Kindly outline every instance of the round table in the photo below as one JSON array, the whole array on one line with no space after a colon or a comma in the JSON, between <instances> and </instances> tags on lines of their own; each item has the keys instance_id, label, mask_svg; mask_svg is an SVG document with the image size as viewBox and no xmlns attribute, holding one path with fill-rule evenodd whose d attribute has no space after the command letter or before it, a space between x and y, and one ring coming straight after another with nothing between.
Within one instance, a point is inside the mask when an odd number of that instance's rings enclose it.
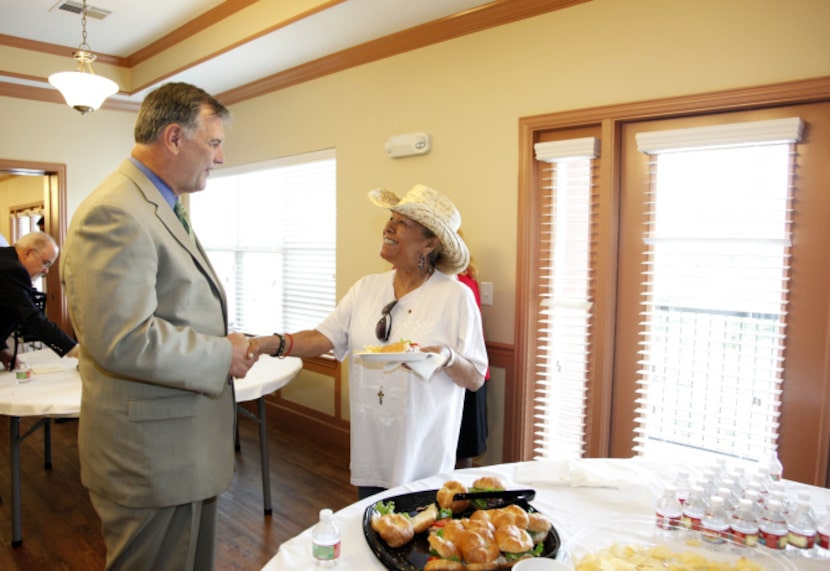
<instances>
[{"instance_id":1,"label":"round table","mask_svg":"<svg viewBox=\"0 0 830 571\"><path fill-rule=\"evenodd\" d=\"M341 554L337 567L339 571L383 571L387 568L375 557L364 535L362 522L365 509L383 498L424 490L440 488L447 480L458 480L468 486L480 476L497 476L507 484L508 489L532 488L537 492L530 504L539 511L548 516L559 533L563 545L574 535L599 526L613 520L632 519L653 521L655 503L665 484L674 480L679 467L663 463L651 463L634 459L590 459L510 463L448 472L388 490L350 505L336 512L333 520L341 532ZM282 544L274 557L263 567L263 571L290 571L315 568L311 548L311 527ZM830 490L788 481L786 485L792 494L805 491L810 494L817 512L823 513L824 507L830 505ZM817 571L828 568L828 560L807 558L787 554L799 571ZM565 555L562 548L557 558L561 559ZM691 475L698 476L692 468Z\"/></svg>"},{"instance_id":2,"label":"round table","mask_svg":"<svg viewBox=\"0 0 830 571\"><path fill-rule=\"evenodd\" d=\"M16 547L22 544L20 482L20 443L40 427L44 427L44 465L46 469L51 469L51 418L78 417L80 413L82 387L76 359L67 357L62 358L49 349L21 353L18 357L26 362L32 370L31 381L19 384L14 373L3 370L0 374L0 414L10 417L12 503L12 545ZM277 391L295 378L302 368L302 359L290 357L281 359L265 357L257 361L245 378L235 380L234 387L238 412L259 422L260 448L262 467L264 504L266 514L271 512L270 479L268 465L267 433L264 396ZM40 417L27 431L20 434L21 417ZM238 405L253 400L257 402L258 413L254 414Z\"/></svg>"}]
</instances>

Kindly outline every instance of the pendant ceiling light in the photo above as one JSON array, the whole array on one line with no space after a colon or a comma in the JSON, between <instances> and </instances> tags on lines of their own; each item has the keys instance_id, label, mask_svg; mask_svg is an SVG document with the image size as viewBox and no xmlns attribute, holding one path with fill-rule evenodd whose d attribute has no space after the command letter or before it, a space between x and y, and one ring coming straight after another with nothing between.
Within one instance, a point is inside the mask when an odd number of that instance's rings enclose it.
<instances>
[{"instance_id":1,"label":"pendant ceiling light","mask_svg":"<svg viewBox=\"0 0 830 571\"><path fill-rule=\"evenodd\" d=\"M87 8L86 0L84 0L82 15L82 41L77 50L73 52L73 57L77 64L75 71L67 72L58 72L49 76L49 83L59 90L68 105L79 111L82 115L98 109L103 103L105 99L118 91L118 86L113 80L94 74L91 63L96 59L96 55L91 52L87 40L86 24Z\"/></svg>"}]
</instances>

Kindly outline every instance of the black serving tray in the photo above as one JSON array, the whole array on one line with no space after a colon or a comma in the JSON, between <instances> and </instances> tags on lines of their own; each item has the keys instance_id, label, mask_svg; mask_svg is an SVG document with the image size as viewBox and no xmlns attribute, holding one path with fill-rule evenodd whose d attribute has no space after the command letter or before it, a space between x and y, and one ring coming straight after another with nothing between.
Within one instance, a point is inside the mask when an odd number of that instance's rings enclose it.
<instances>
[{"instance_id":1,"label":"black serving tray","mask_svg":"<svg viewBox=\"0 0 830 571\"><path fill-rule=\"evenodd\" d=\"M368 544L374 554L385 567L393 571L422 571L429 557L428 532L416 534L414 540L399 548L392 548L371 528L371 520L376 502L366 508L363 520L363 530ZM437 489L434 489L383 498L379 501L387 502L391 501L395 503L395 511L401 513L407 512L412 516L417 515L419 508L423 508L436 501ZM561 544L560 538L556 529L552 526L545 540L541 557L555 558ZM530 512L536 511L524 498L519 498L514 501L506 502L516 504ZM469 517L476 509L472 508L464 512L455 514L455 518Z\"/></svg>"}]
</instances>

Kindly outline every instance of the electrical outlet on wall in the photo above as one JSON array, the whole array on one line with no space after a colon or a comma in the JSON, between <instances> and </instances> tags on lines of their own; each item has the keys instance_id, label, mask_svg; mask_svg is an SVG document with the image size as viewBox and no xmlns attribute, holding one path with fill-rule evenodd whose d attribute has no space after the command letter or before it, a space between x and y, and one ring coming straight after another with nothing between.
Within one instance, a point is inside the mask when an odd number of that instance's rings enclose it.
<instances>
[{"instance_id":1,"label":"electrical outlet on wall","mask_svg":"<svg viewBox=\"0 0 830 571\"><path fill-rule=\"evenodd\" d=\"M480 285L480 289L481 305L493 306L493 283L489 282L482 282Z\"/></svg>"}]
</instances>

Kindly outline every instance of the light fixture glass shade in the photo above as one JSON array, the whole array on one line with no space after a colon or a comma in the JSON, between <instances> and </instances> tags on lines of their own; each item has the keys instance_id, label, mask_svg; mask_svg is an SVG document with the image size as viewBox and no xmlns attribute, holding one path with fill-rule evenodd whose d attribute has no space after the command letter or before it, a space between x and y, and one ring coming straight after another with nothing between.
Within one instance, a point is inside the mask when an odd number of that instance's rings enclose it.
<instances>
[{"instance_id":1,"label":"light fixture glass shade","mask_svg":"<svg viewBox=\"0 0 830 571\"><path fill-rule=\"evenodd\" d=\"M48 80L63 96L67 104L83 114L96 110L103 104L104 100L118 91L118 85L113 81L107 78L87 72L78 71L56 72L49 76Z\"/></svg>"}]
</instances>

